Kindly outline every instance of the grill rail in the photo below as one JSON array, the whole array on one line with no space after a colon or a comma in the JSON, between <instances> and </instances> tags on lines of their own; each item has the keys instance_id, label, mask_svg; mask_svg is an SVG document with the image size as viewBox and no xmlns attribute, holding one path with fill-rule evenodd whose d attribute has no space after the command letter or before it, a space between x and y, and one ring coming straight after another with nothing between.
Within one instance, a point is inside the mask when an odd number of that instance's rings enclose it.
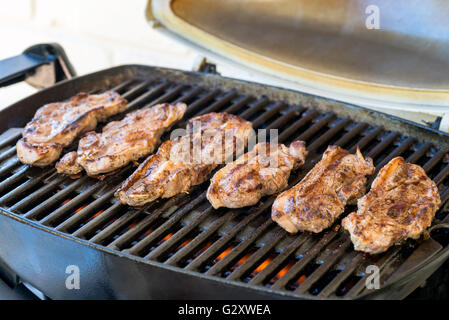
<instances>
[{"instance_id":1,"label":"grill rail","mask_svg":"<svg viewBox=\"0 0 449 320\"><path fill-rule=\"evenodd\" d=\"M291 236L270 219L270 209L275 196L265 197L257 206L233 210L224 208L214 211L205 197L207 183L193 188L191 193L157 201L138 210L120 204L112 195L122 181L134 171L131 165L102 181L86 177L75 180L57 174L53 168L40 169L21 164L15 154L15 142L22 135L19 129L10 129L0 137L0 207L24 219L31 220L56 232L61 232L117 252L214 277L247 284L255 288L262 287L302 297L341 298L356 298L370 292L364 287L366 266L374 264L381 268L382 284L387 284L390 277L398 277L396 272L427 241L436 241L431 238L425 241L409 241L402 246L395 246L382 255L372 256L353 251L349 238L339 227L340 218L332 228L318 235L303 233ZM129 101L126 112L164 102L186 102L188 106L185 118L177 124L181 128L189 117L210 112L230 112L253 122L255 129L279 129L279 142L287 144L297 139L306 140L309 155L305 165L291 175L290 186L296 184L313 167L329 144L335 144L354 152L358 146L363 154L373 158L376 170L369 184L381 167L394 157L401 155L411 162L421 165L438 185L443 204L434 221L434 226L448 218L446 204L449 197L449 159L445 149L423 141L418 137L406 136L396 131L389 131L377 125L356 121L333 112L277 100L256 94L248 94L237 89L212 88L155 77L131 77L114 86L101 88L94 91L110 89L117 91ZM436 245L430 256L443 249L443 245ZM354 210L351 206L342 217ZM111 120L122 119L122 113Z\"/></svg>"}]
</instances>

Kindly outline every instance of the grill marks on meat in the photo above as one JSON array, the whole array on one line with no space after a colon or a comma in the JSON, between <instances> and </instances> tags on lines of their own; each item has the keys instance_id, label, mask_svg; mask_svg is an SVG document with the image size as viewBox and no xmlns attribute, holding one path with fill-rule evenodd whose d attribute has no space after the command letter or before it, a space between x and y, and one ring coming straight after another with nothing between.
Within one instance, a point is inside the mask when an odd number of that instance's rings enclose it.
<instances>
[{"instance_id":1,"label":"grill marks on meat","mask_svg":"<svg viewBox=\"0 0 449 320\"><path fill-rule=\"evenodd\" d=\"M334 222L343 212L346 204L354 202L365 193L366 188L367 176L372 174L375 170L371 158L364 158L358 149L356 154L350 154L345 150L337 146L329 146L321 159L309 173L294 187L280 194L272 205L272 219L287 231L293 233L300 231L309 231L317 233L331 226Z\"/></svg>"},{"instance_id":2,"label":"grill marks on meat","mask_svg":"<svg viewBox=\"0 0 449 320\"><path fill-rule=\"evenodd\" d=\"M271 195L279 192L287 188L291 171L298 168L304 164L307 154L304 141L296 141L291 144L289 148L282 144L259 143L249 152L243 155L233 162L228 164L223 168L216 172L207 191L207 198L215 209L220 207L237 208L254 205L265 195Z\"/></svg>"},{"instance_id":3,"label":"grill marks on meat","mask_svg":"<svg viewBox=\"0 0 449 320\"><path fill-rule=\"evenodd\" d=\"M17 142L17 156L22 163L38 166L47 166L51 164L59 158L63 148L68 146L78 137L82 134L95 128L98 122L104 121L109 117L125 110L127 101L121 97L118 93L112 91L108 91L101 94L94 94L80 93L65 102L50 103L38 109L33 119L26 126L23 131L23 138Z\"/></svg>"},{"instance_id":4,"label":"grill marks on meat","mask_svg":"<svg viewBox=\"0 0 449 320\"><path fill-rule=\"evenodd\" d=\"M393 159L381 169L373 183L370 191L358 201L358 211L352 213L342 220L342 226L349 231L355 250L362 251L372 254L384 252L391 246L401 242L408 238L417 239L431 224L441 202L437 186L426 174L420 166L414 164L406 163L401 156Z\"/></svg>"},{"instance_id":5,"label":"grill marks on meat","mask_svg":"<svg viewBox=\"0 0 449 320\"><path fill-rule=\"evenodd\" d=\"M251 122L227 113L210 113L190 119L186 129L187 134L161 144L157 153L148 157L114 194L120 198L121 202L133 206L141 206L160 198L168 198L181 193L187 193L190 187L203 183L214 169L225 161L230 156L243 152L249 138L253 132Z\"/></svg>"},{"instance_id":6,"label":"grill marks on meat","mask_svg":"<svg viewBox=\"0 0 449 320\"><path fill-rule=\"evenodd\" d=\"M103 129L102 133L89 132L80 140L78 150L67 154L56 164L57 172L71 175L78 174L84 169L89 176L96 176L111 172L125 166L132 161L134 161L153 152L160 143L160 139L163 133L169 129L174 123L182 118L186 110L186 106L183 102L175 105L165 103L149 108L137 110L129 114L122 120L108 123Z\"/></svg>"}]
</instances>

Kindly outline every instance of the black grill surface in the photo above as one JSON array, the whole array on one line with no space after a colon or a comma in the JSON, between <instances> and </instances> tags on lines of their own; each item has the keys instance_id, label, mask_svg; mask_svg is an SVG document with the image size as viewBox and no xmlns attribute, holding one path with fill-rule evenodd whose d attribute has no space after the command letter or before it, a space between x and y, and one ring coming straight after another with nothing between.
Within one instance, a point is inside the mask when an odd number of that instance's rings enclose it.
<instances>
[{"instance_id":1,"label":"black grill surface","mask_svg":"<svg viewBox=\"0 0 449 320\"><path fill-rule=\"evenodd\" d=\"M136 209L120 204L113 194L122 181L136 169L129 166L102 181L86 177L74 180L56 173L53 167L43 169L21 164L16 157L15 143L21 136L21 129L9 128L0 138L0 207L23 219L32 221L59 234L64 234L99 245L128 257L134 257L248 285L255 290L263 287L295 297L344 298L357 298L372 291L365 288L366 267L374 264L381 269L381 285L398 278L416 265L416 261L424 261L445 248L447 238L435 236L393 247L383 254L371 256L354 251L348 235L340 228L340 219L329 229L319 234L301 233L291 236L270 219L271 205L275 197L264 197L257 206L233 210L223 208L215 211L206 199L205 194L208 183L195 187L189 193L158 201L143 208ZM371 123L356 121L333 112L267 97L257 91L253 94L243 93L236 89L197 85L193 83L166 79L162 77L136 76L124 80L117 85L98 88L91 92L100 92L109 89L117 90L129 103L126 112L164 102L187 102L188 108L185 118L177 127L184 127L187 119L193 116L210 112L228 112L252 121L255 129L279 129L279 142L287 144L296 139L306 140L309 155L305 165L291 174L290 185L296 184L319 160L329 144L336 144L354 153L358 145L364 155L373 158L377 171L395 156L402 156L408 161L421 165L438 185L443 203L442 209L437 213L434 226L449 221L445 205L449 197L449 164L446 150L416 136L408 136ZM342 217L357 208L350 206ZM113 119L122 119L123 113Z\"/></svg>"}]
</instances>

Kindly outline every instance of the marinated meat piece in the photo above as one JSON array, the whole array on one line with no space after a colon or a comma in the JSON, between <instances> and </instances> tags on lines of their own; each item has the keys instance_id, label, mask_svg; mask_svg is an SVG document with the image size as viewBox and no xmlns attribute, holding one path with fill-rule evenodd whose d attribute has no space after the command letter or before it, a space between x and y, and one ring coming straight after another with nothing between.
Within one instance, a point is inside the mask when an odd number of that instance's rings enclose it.
<instances>
[{"instance_id":1,"label":"marinated meat piece","mask_svg":"<svg viewBox=\"0 0 449 320\"><path fill-rule=\"evenodd\" d=\"M48 166L54 162L59 158L63 148L68 146L78 137L82 134L95 128L98 122L104 121L109 117L125 110L127 101L121 97L117 92L110 91L100 94L94 94L80 93L65 102L50 103L37 110L33 119L26 126L23 131L23 138L17 142L17 156L22 163L38 166Z\"/></svg>"},{"instance_id":2,"label":"marinated meat piece","mask_svg":"<svg viewBox=\"0 0 449 320\"><path fill-rule=\"evenodd\" d=\"M254 205L265 195L271 195L279 192L287 188L291 171L303 165L307 154L304 141L296 141L291 144L289 148L282 144L259 143L249 152L243 155L233 162L218 171L213 177L207 192L207 198L215 209L220 207L237 208Z\"/></svg>"},{"instance_id":3,"label":"marinated meat piece","mask_svg":"<svg viewBox=\"0 0 449 320\"><path fill-rule=\"evenodd\" d=\"M200 184L206 181L212 171L232 155L241 153L246 145L249 137L253 132L251 123L239 117L225 113L210 113L191 119L188 123L186 130L187 134L161 144L157 153L147 158L139 167L123 184L117 191L115 195L120 198L121 202L133 206L141 206L160 198L168 198L181 193L187 193L191 186Z\"/></svg>"},{"instance_id":4,"label":"marinated meat piece","mask_svg":"<svg viewBox=\"0 0 449 320\"><path fill-rule=\"evenodd\" d=\"M129 114L122 120L109 123L104 127L102 133L89 132L80 140L78 150L79 151L66 154L56 165L57 172L71 175L79 173L84 169L89 176L96 176L111 172L125 166L129 163L147 155L151 154L160 143L160 139L163 133L169 129L174 123L182 118L186 110L186 106L183 102L172 105L166 103L157 105L153 107L135 111Z\"/></svg>"},{"instance_id":5,"label":"marinated meat piece","mask_svg":"<svg viewBox=\"0 0 449 320\"><path fill-rule=\"evenodd\" d=\"M358 210L345 217L342 222L342 226L349 231L355 250L362 251L372 254L384 252L391 246L401 242L408 238L417 239L431 224L441 202L437 186L426 174L420 166L414 164L406 163L401 156L393 159L381 169L373 183L371 189L365 196L358 200Z\"/></svg>"},{"instance_id":6,"label":"marinated meat piece","mask_svg":"<svg viewBox=\"0 0 449 320\"><path fill-rule=\"evenodd\" d=\"M309 231L317 233L331 226L338 217L342 214L347 203L353 203L365 193L367 177L375 171L371 158L364 159L359 149L355 154L350 154L345 150L337 146L329 146L321 159L307 175L294 187L280 194L276 199L272 207L272 219L291 234L300 231Z\"/></svg>"}]
</instances>

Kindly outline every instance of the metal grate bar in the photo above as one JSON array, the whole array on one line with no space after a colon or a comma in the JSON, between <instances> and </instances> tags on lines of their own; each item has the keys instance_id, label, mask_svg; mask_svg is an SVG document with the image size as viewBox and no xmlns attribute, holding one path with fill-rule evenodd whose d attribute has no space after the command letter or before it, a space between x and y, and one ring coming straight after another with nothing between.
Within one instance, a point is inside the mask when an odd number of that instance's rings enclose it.
<instances>
[{"instance_id":1,"label":"metal grate bar","mask_svg":"<svg viewBox=\"0 0 449 320\"><path fill-rule=\"evenodd\" d=\"M183 259L190 254L207 239L211 236L221 227L226 223L231 220L239 214L242 213L238 210L232 210L229 214L223 215L214 221L206 230L202 232L196 237L186 245L177 252L164 263L170 265L176 265Z\"/></svg>"},{"instance_id":2,"label":"metal grate bar","mask_svg":"<svg viewBox=\"0 0 449 320\"><path fill-rule=\"evenodd\" d=\"M313 247L306 252L303 257L299 260L278 280L272 285L272 289L282 289L287 285L289 281L293 280L304 267L310 262L311 262L314 257L329 243L330 243L337 234L333 229L324 235Z\"/></svg>"},{"instance_id":3,"label":"metal grate bar","mask_svg":"<svg viewBox=\"0 0 449 320\"><path fill-rule=\"evenodd\" d=\"M206 250L202 254L197 257L184 268L190 270L195 270L198 268L208 260L214 255L218 253L227 243L233 239L240 230L246 226L251 221L272 205L274 199L270 199L264 202L252 212L236 225L228 232L223 235Z\"/></svg>"},{"instance_id":4,"label":"metal grate bar","mask_svg":"<svg viewBox=\"0 0 449 320\"><path fill-rule=\"evenodd\" d=\"M267 240L266 240L264 245L260 248L245 261L228 276L227 279L234 280L239 279L249 272L250 270L255 268L260 261L272 250L275 245L279 243L287 233L287 232L280 228L276 228L276 231L272 233L271 237ZM272 264L273 262L269 263Z\"/></svg>"},{"instance_id":5,"label":"metal grate bar","mask_svg":"<svg viewBox=\"0 0 449 320\"><path fill-rule=\"evenodd\" d=\"M301 118L296 121L285 130L279 137L279 141L286 141L289 136L296 132L299 128L303 126L311 120L319 115L318 111L312 110L307 110L302 116Z\"/></svg>"},{"instance_id":6,"label":"metal grate bar","mask_svg":"<svg viewBox=\"0 0 449 320\"><path fill-rule=\"evenodd\" d=\"M25 218L32 219L37 217L41 213L49 207L57 203L66 199L69 194L79 187L83 185L87 182L88 178L89 177L85 176L73 182L69 185L46 200L42 202L26 213L24 215Z\"/></svg>"},{"instance_id":7,"label":"metal grate bar","mask_svg":"<svg viewBox=\"0 0 449 320\"><path fill-rule=\"evenodd\" d=\"M14 142L20 138L22 134L22 130L19 128L13 128L8 130L1 136L6 135L8 136L2 139L0 143L0 149Z\"/></svg>"},{"instance_id":8,"label":"metal grate bar","mask_svg":"<svg viewBox=\"0 0 449 320\"><path fill-rule=\"evenodd\" d=\"M101 196L89 204L84 208L71 217L57 225L55 229L61 231L66 232L75 225L90 216L94 210L98 210L101 205L108 201L111 201L111 198L115 192L118 187L118 185L112 188Z\"/></svg>"},{"instance_id":9,"label":"metal grate bar","mask_svg":"<svg viewBox=\"0 0 449 320\"><path fill-rule=\"evenodd\" d=\"M261 110L263 108L267 106L267 102L269 101L263 100L258 103L253 104L249 109L244 111L241 115L241 117L248 119L254 114ZM281 107L285 104L282 102L278 102L274 104L273 108L279 107L280 105ZM258 126L253 123L253 126L256 127ZM267 114L267 112L263 113L266 114Z\"/></svg>"},{"instance_id":10,"label":"metal grate bar","mask_svg":"<svg viewBox=\"0 0 449 320\"><path fill-rule=\"evenodd\" d=\"M224 257L211 267L206 273L208 275L216 275L229 264L234 261L242 252L251 246L256 239L265 231L275 223L270 218L257 228L250 233L246 239L241 242Z\"/></svg>"},{"instance_id":11,"label":"metal grate bar","mask_svg":"<svg viewBox=\"0 0 449 320\"><path fill-rule=\"evenodd\" d=\"M318 296L323 297L328 297L335 292L342 283L353 273L363 260L363 255L356 253L354 257L351 260L348 266L344 266L346 267L329 283L319 292Z\"/></svg>"},{"instance_id":12,"label":"metal grate bar","mask_svg":"<svg viewBox=\"0 0 449 320\"><path fill-rule=\"evenodd\" d=\"M83 201L87 200L90 197L102 187L104 186L103 182L98 182L87 190L85 190L81 193L72 199L68 202L40 220L40 223L44 225L49 226L56 220L60 219L64 215L68 213L68 211L77 209ZM36 215L40 213L38 212L31 216L31 211L25 215L26 217L30 216L31 218ZM75 186L71 189L76 188Z\"/></svg>"},{"instance_id":13,"label":"metal grate bar","mask_svg":"<svg viewBox=\"0 0 449 320\"><path fill-rule=\"evenodd\" d=\"M217 111L219 109L229 102L234 99L238 96L237 92L235 90L231 90L231 91L227 93L222 97L212 104L206 108L201 110L198 114L199 115Z\"/></svg>"},{"instance_id":14,"label":"metal grate bar","mask_svg":"<svg viewBox=\"0 0 449 320\"><path fill-rule=\"evenodd\" d=\"M423 165L423 169L427 172L429 172L442 158L446 155L447 151L445 150L441 150L432 156L432 157L427 163Z\"/></svg>"},{"instance_id":15,"label":"metal grate bar","mask_svg":"<svg viewBox=\"0 0 449 320\"><path fill-rule=\"evenodd\" d=\"M307 148L309 152L314 151L320 146L334 136L346 126L350 121L349 119L340 119L333 127L324 134L322 135L316 140Z\"/></svg>"},{"instance_id":16,"label":"metal grate bar","mask_svg":"<svg viewBox=\"0 0 449 320\"><path fill-rule=\"evenodd\" d=\"M334 145L343 146L350 142L352 140L359 134L363 131L367 129L368 125L369 124L363 123L359 123L342 137L334 143Z\"/></svg>"},{"instance_id":17,"label":"metal grate bar","mask_svg":"<svg viewBox=\"0 0 449 320\"><path fill-rule=\"evenodd\" d=\"M53 189L57 188L66 178L62 176L56 176L52 181L48 183L44 186L21 200L10 207L10 210L14 212L18 212L32 201L39 198L44 195L51 191Z\"/></svg>"},{"instance_id":18,"label":"metal grate bar","mask_svg":"<svg viewBox=\"0 0 449 320\"><path fill-rule=\"evenodd\" d=\"M126 108L126 112L132 111L133 110L140 105L151 99L153 99L163 91L170 86L170 82L164 82L152 88L148 91L136 98L131 102L127 104Z\"/></svg>"},{"instance_id":19,"label":"metal grate bar","mask_svg":"<svg viewBox=\"0 0 449 320\"><path fill-rule=\"evenodd\" d=\"M135 210L129 211L119 217L119 218L109 225L104 229L91 238L90 241L97 244L101 244L104 240L112 235L125 225L134 219L139 215L142 213L143 209L139 209L141 210Z\"/></svg>"},{"instance_id":20,"label":"metal grate bar","mask_svg":"<svg viewBox=\"0 0 449 320\"><path fill-rule=\"evenodd\" d=\"M135 79L129 79L110 89L112 91L119 92L121 91L132 83L136 81Z\"/></svg>"},{"instance_id":21,"label":"metal grate bar","mask_svg":"<svg viewBox=\"0 0 449 320\"><path fill-rule=\"evenodd\" d=\"M122 94L121 93L122 98L127 99L128 99L143 91L155 81L156 80L152 79L150 80L144 81L141 83L133 87L133 88Z\"/></svg>"},{"instance_id":22,"label":"metal grate bar","mask_svg":"<svg viewBox=\"0 0 449 320\"><path fill-rule=\"evenodd\" d=\"M32 178L26 181L0 198L0 204L6 203L15 197L22 196L26 191L42 181L47 175L51 174L54 170L49 170L51 171L45 171L37 177L36 178Z\"/></svg>"},{"instance_id":23,"label":"metal grate bar","mask_svg":"<svg viewBox=\"0 0 449 320\"><path fill-rule=\"evenodd\" d=\"M195 220L191 222L186 226L185 226L177 232L171 237L148 254L144 258L149 259L155 260L165 251L172 246L178 241L182 240L184 236L185 236L190 232L196 228L197 228L200 223L209 215L213 212L214 208L210 206L204 210L199 214L195 216Z\"/></svg>"},{"instance_id":24,"label":"metal grate bar","mask_svg":"<svg viewBox=\"0 0 449 320\"><path fill-rule=\"evenodd\" d=\"M157 208L149 214L133 228L129 230L109 244L108 247L113 249L120 250L129 242L136 237L141 233L148 229L152 223L158 219L162 214L166 213L170 210L174 212L186 203L188 202L189 198L183 195L171 198L160 207Z\"/></svg>"},{"instance_id":25,"label":"metal grate bar","mask_svg":"<svg viewBox=\"0 0 449 320\"><path fill-rule=\"evenodd\" d=\"M406 162L414 163L420 158L431 148L432 144L428 143L426 143L420 147L416 150L415 149L414 153L409 156L406 160Z\"/></svg>"},{"instance_id":26,"label":"metal grate bar","mask_svg":"<svg viewBox=\"0 0 449 320\"><path fill-rule=\"evenodd\" d=\"M382 132L382 129L380 127L376 127L373 131L370 132L364 137L355 145L348 151L351 153L357 152L356 151L358 146L361 150L362 149L374 139Z\"/></svg>"},{"instance_id":27,"label":"metal grate bar","mask_svg":"<svg viewBox=\"0 0 449 320\"><path fill-rule=\"evenodd\" d=\"M1 192L6 188L10 186L11 184L15 183L22 178L29 168L29 166L27 165L23 165L17 169L16 172L1 182L0 183L0 192Z\"/></svg>"},{"instance_id":28,"label":"metal grate bar","mask_svg":"<svg viewBox=\"0 0 449 320\"><path fill-rule=\"evenodd\" d=\"M299 117L302 112L304 112L305 108L301 107L297 107L286 112L280 117L276 119L273 123L268 126L267 129L275 129L283 127L290 119Z\"/></svg>"},{"instance_id":29,"label":"metal grate bar","mask_svg":"<svg viewBox=\"0 0 449 320\"><path fill-rule=\"evenodd\" d=\"M375 264L379 269L381 273L384 268L390 261L394 259L399 252L401 248L398 246L392 248L383 255ZM346 293L345 297L352 298L356 296L362 291L365 289L365 278L361 277L357 283ZM367 262L367 264L373 264L375 263Z\"/></svg>"},{"instance_id":30,"label":"metal grate bar","mask_svg":"<svg viewBox=\"0 0 449 320\"><path fill-rule=\"evenodd\" d=\"M263 123L268 121L268 119L269 119L280 112L285 108L287 107L287 103L281 102L276 104L271 108L269 109L259 116L254 120L253 121L253 126L256 127L260 127Z\"/></svg>"},{"instance_id":31,"label":"metal grate bar","mask_svg":"<svg viewBox=\"0 0 449 320\"><path fill-rule=\"evenodd\" d=\"M270 275L274 274L277 270L293 253L295 251L308 239L309 235L306 233L301 233L300 235L296 235L294 239L288 246L288 247L275 257L271 263L254 277L250 280L249 284L258 285L267 279Z\"/></svg>"},{"instance_id":32,"label":"metal grate bar","mask_svg":"<svg viewBox=\"0 0 449 320\"><path fill-rule=\"evenodd\" d=\"M348 239L346 239L343 244L339 245L337 249L335 250L329 255L327 260L322 264L303 282L300 285L295 291L297 293L302 294L311 288L313 284L317 282L332 266L337 260L342 258L342 256L350 245L351 245L351 241Z\"/></svg>"},{"instance_id":33,"label":"metal grate bar","mask_svg":"<svg viewBox=\"0 0 449 320\"><path fill-rule=\"evenodd\" d=\"M174 213L173 213L171 217L157 229L152 232L132 247L127 251L131 254L137 254L143 250L150 244L158 237L175 225L181 218L191 211L198 205L205 200L206 196L205 192L204 192L186 205L178 210Z\"/></svg>"},{"instance_id":34,"label":"metal grate bar","mask_svg":"<svg viewBox=\"0 0 449 320\"><path fill-rule=\"evenodd\" d=\"M162 103L167 102L171 100L177 95L184 90L185 90L186 86L182 84L176 86L163 95L159 97L155 100L148 104L143 107L144 108L152 107L153 106Z\"/></svg>"},{"instance_id":35,"label":"metal grate bar","mask_svg":"<svg viewBox=\"0 0 449 320\"><path fill-rule=\"evenodd\" d=\"M224 110L224 112L231 113L235 113L241 109L241 108L249 103L253 100L256 99L252 96L243 96L232 104L232 105Z\"/></svg>"},{"instance_id":36,"label":"metal grate bar","mask_svg":"<svg viewBox=\"0 0 449 320\"><path fill-rule=\"evenodd\" d=\"M4 151L0 154L0 162L4 161L6 159L15 155L16 153L16 147L15 145Z\"/></svg>"},{"instance_id":37,"label":"metal grate bar","mask_svg":"<svg viewBox=\"0 0 449 320\"><path fill-rule=\"evenodd\" d=\"M438 186L449 174L449 164L448 164L434 177L434 181Z\"/></svg>"},{"instance_id":38,"label":"metal grate bar","mask_svg":"<svg viewBox=\"0 0 449 320\"><path fill-rule=\"evenodd\" d=\"M187 93L176 99L173 103L174 104L181 102L187 103L189 100L199 95L204 89L200 87L194 87L194 88L190 90L189 89Z\"/></svg>"},{"instance_id":39,"label":"metal grate bar","mask_svg":"<svg viewBox=\"0 0 449 320\"><path fill-rule=\"evenodd\" d=\"M218 89L214 89L213 91L208 93L190 105L184 116L185 119L187 119L191 117L191 115L197 112L199 108L203 106L213 99L222 92Z\"/></svg>"},{"instance_id":40,"label":"metal grate bar","mask_svg":"<svg viewBox=\"0 0 449 320\"><path fill-rule=\"evenodd\" d=\"M7 162L0 167L0 176L1 176L8 172L13 168L19 164L20 162L18 158L16 157L12 158L10 158Z\"/></svg>"},{"instance_id":41,"label":"metal grate bar","mask_svg":"<svg viewBox=\"0 0 449 320\"><path fill-rule=\"evenodd\" d=\"M85 239L86 234L97 228L100 224L106 221L116 214L119 210L120 209L122 209L127 208L118 202L116 202L111 206L96 217L74 232L73 233L74 236Z\"/></svg>"},{"instance_id":42,"label":"metal grate bar","mask_svg":"<svg viewBox=\"0 0 449 320\"><path fill-rule=\"evenodd\" d=\"M395 132L391 132L393 133L388 134L388 136L381 140L381 142L374 147L367 155L369 157L373 158L373 159L377 156L386 148L396 139L398 138L399 134L400 133Z\"/></svg>"},{"instance_id":43,"label":"metal grate bar","mask_svg":"<svg viewBox=\"0 0 449 320\"><path fill-rule=\"evenodd\" d=\"M312 126L296 138L295 140L303 140L305 141L309 139L316 133L325 126L331 121L335 118L335 115L331 113L327 113L329 114L325 114L322 118L317 119L313 126Z\"/></svg>"},{"instance_id":44,"label":"metal grate bar","mask_svg":"<svg viewBox=\"0 0 449 320\"><path fill-rule=\"evenodd\" d=\"M385 165L392 159L398 156L407 150L412 144L416 142L416 138L409 137L405 140L397 147L387 156L377 165L377 168L381 168ZM378 170L375 171L373 175L377 175L376 174Z\"/></svg>"}]
</instances>

